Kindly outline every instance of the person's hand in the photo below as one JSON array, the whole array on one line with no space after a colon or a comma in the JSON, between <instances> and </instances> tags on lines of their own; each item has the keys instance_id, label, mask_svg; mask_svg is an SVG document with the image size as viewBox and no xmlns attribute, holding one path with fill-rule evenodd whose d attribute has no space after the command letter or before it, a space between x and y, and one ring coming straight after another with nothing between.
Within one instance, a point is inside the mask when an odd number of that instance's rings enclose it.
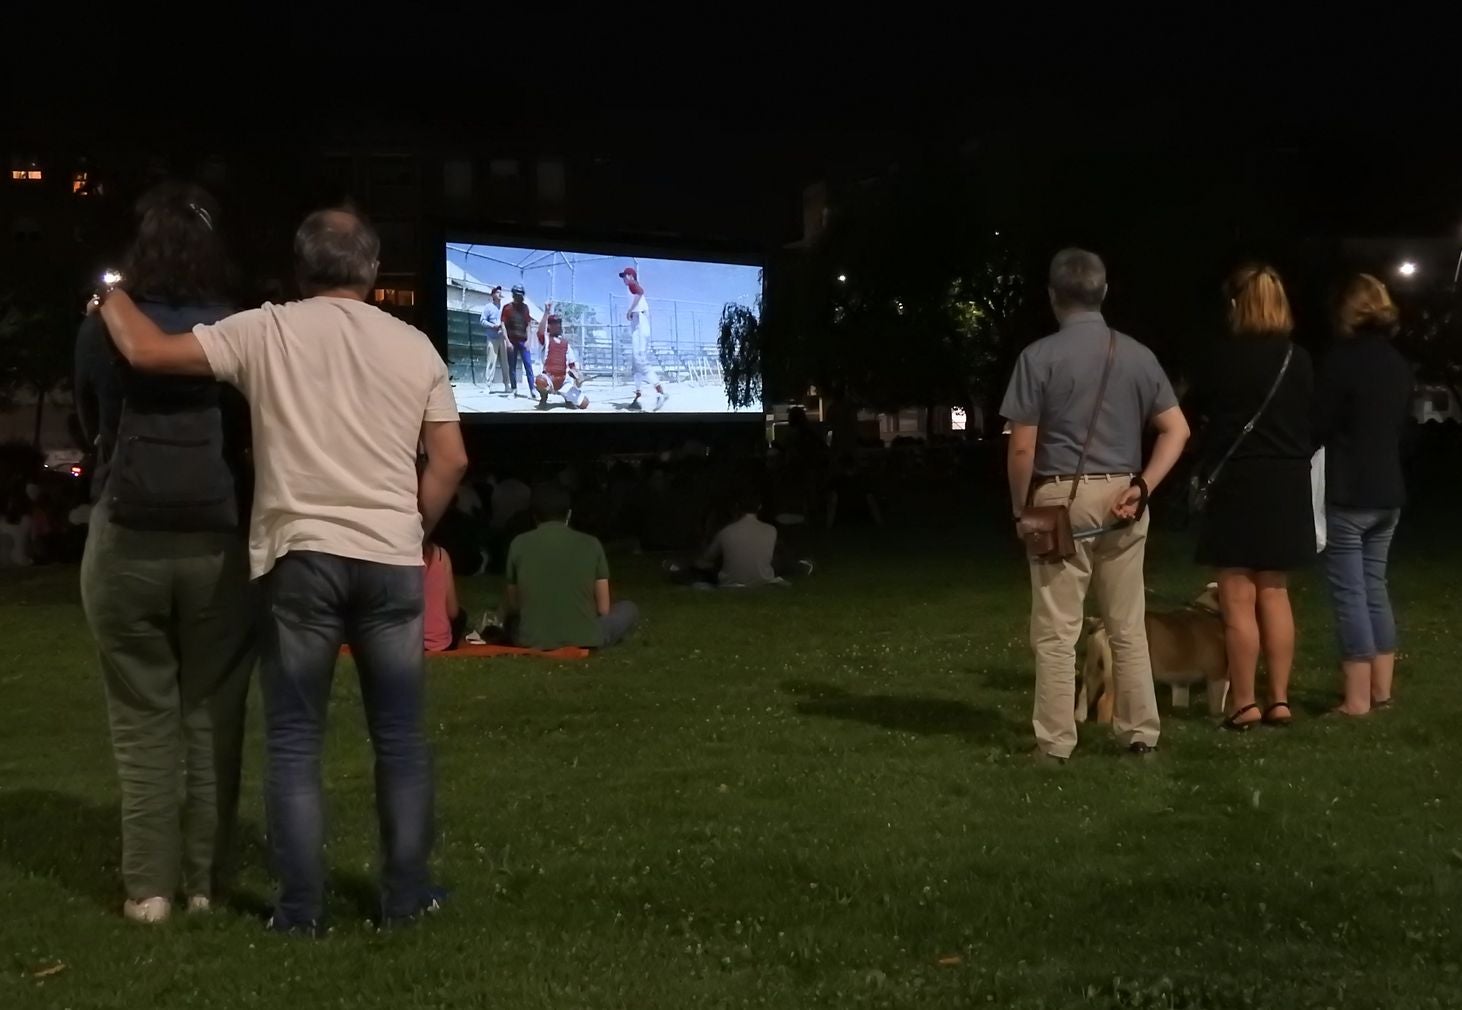
<instances>
[{"instance_id":1,"label":"person's hand","mask_svg":"<svg viewBox=\"0 0 1462 1010\"><path fill-rule=\"evenodd\" d=\"M1126 521L1131 521L1137 518L1142 496L1142 489L1137 486L1132 486L1123 491L1114 502L1111 509L1112 515L1118 519Z\"/></svg>"},{"instance_id":2,"label":"person's hand","mask_svg":"<svg viewBox=\"0 0 1462 1010\"><path fill-rule=\"evenodd\" d=\"M553 303L550 301L546 301L544 304L544 309L545 317L551 313Z\"/></svg>"}]
</instances>

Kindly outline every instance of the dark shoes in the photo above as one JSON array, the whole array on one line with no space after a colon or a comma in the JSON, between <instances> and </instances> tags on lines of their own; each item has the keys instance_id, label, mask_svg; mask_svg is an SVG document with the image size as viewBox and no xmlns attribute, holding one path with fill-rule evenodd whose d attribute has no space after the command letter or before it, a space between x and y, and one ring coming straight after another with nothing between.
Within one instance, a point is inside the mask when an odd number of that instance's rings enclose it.
<instances>
[{"instance_id":1,"label":"dark shoes","mask_svg":"<svg viewBox=\"0 0 1462 1010\"><path fill-rule=\"evenodd\" d=\"M319 921L314 921L302 923L293 923L284 919L277 912L266 921L266 930L270 933L282 936L316 939L324 937L331 931Z\"/></svg>"},{"instance_id":2,"label":"dark shoes","mask_svg":"<svg viewBox=\"0 0 1462 1010\"><path fill-rule=\"evenodd\" d=\"M1126 750L1127 754L1140 757L1150 757L1156 755L1158 750L1157 745L1138 741L1130 744Z\"/></svg>"},{"instance_id":3,"label":"dark shoes","mask_svg":"<svg viewBox=\"0 0 1462 1010\"><path fill-rule=\"evenodd\" d=\"M383 916L378 926L382 931L400 928L417 924L425 918L441 911L448 896L448 892L445 888L431 887L423 898L419 908L408 915Z\"/></svg>"}]
</instances>

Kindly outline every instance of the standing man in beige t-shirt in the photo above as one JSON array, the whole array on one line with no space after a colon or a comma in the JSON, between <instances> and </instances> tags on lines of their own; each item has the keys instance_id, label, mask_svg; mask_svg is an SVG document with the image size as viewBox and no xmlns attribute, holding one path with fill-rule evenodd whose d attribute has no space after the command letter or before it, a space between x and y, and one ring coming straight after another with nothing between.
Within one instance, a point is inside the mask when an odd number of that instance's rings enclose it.
<instances>
[{"instance_id":1,"label":"standing man in beige t-shirt","mask_svg":"<svg viewBox=\"0 0 1462 1010\"><path fill-rule=\"evenodd\" d=\"M265 789L269 839L282 890L269 926L276 931L314 933L321 929L324 883L321 757L330 684L341 643L351 644L376 757L377 800L384 853L382 922L401 922L436 907L440 893L432 886L427 865L434 833L431 759L423 727L422 540L451 501L467 463L447 368L426 335L366 303L378 267L379 239L366 222L349 211L329 210L309 215L295 237L296 269L304 300L247 311L183 334L165 335L120 291L103 293L100 310L121 353L139 370L214 377L239 387L250 403L257 474L250 534L251 574L263 583L269 607L260 653L268 755ZM428 458L418 477L417 452L423 444Z\"/></svg>"}]
</instances>

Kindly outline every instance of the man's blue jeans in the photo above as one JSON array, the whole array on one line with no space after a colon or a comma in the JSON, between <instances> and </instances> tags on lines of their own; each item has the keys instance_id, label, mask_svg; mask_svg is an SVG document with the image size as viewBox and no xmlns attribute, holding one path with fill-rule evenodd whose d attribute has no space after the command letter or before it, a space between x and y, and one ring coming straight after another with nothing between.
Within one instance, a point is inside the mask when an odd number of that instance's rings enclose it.
<instances>
[{"instance_id":1,"label":"man's blue jeans","mask_svg":"<svg viewBox=\"0 0 1462 1010\"><path fill-rule=\"evenodd\" d=\"M534 390L535 378L532 365L530 344L526 342L519 344L509 342L507 373L511 386L516 392L518 367L521 361L522 370L526 379L529 396L533 394Z\"/></svg>"},{"instance_id":2,"label":"man's blue jeans","mask_svg":"<svg viewBox=\"0 0 1462 1010\"><path fill-rule=\"evenodd\" d=\"M1327 544L1324 557L1336 622L1341 659L1348 661L1364 661L1396 651L1396 627L1388 592L1387 567L1390 548L1400 517L1400 510L1357 510L1332 506L1327 509Z\"/></svg>"},{"instance_id":3,"label":"man's blue jeans","mask_svg":"<svg viewBox=\"0 0 1462 1010\"><path fill-rule=\"evenodd\" d=\"M267 751L265 789L269 842L281 889L275 912L275 928L309 927L322 919L325 878L321 762L330 687L342 642L351 646L375 757L375 789L382 844L382 917L388 919L414 916L431 900L428 861L434 835L432 763L424 731L423 568L373 563L313 552L293 552L280 559L264 581L268 614L262 637L260 677L265 707Z\"/></svg>"}]
</instances>

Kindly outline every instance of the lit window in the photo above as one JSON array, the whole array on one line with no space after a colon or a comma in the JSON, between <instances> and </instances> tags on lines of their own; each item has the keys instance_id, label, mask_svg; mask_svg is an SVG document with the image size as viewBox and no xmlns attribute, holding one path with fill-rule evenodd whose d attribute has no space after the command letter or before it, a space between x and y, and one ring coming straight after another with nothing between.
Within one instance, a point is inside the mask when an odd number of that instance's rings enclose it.
<instances>
[{"instance_id":1,"label":"lit window","mask_svg":"<svg viewBox=\"0 0 1462 1010\"><path fill-rule=\"evenodd\" d=\"M89 179L87 171L79 171L74 173L72 183L72 193L84 196L89 194Z\"/></svg>"},{"instance_id":2,"label":"lit window","mask_svg":"<svg viewBox=\"0 0 1462 1010\"><path fill-rule=\"evenodd\" d=\"M11 175L12 180L17 181L39 181L43 180L43 172L40 168L13 169Z\"/></svg>"},{"instance_id":3,"label":"lit window","mask_svg":"<svg viewBox=\"0 0 1462 1010\"><path fill-rule=\"evenodd\" d=\"M393 305L405 307L414 306L415 295L414 291L407 289L377 288L372 291L372 301L378 304L387 305Z\"/></svg>"},{"instance_id":4,"label":"lit window","mask_svg":"<svg viewBox=\"0 0 1462 1010\"><path fill-rule=\"evenodd\" d=\"M951 431L965 431L967 423L967 415L965 410L959 407L951 408Z\"/></svg>"}]
</instances>

